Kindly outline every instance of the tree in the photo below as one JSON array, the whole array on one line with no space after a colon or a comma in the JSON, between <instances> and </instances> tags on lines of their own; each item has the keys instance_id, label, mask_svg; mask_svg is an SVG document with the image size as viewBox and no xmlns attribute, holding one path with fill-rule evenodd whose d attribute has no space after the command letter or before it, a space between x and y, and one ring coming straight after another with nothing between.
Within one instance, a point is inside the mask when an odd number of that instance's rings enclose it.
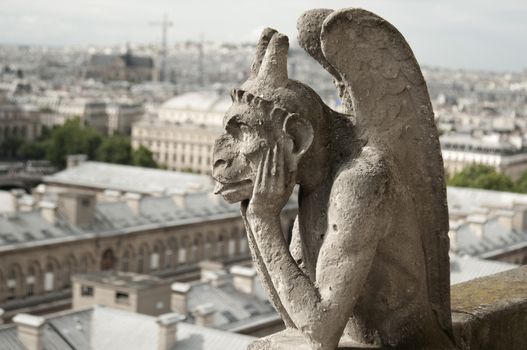
<instances>
[{"instance_id":1,"label":"tree","mask_svg":"<svg viewBox=\"0 0 527 350\"><path fill-rule=\"evenodd\" d=\"M96 160L98 161L111 163L124 164L132 164L132 150L129 137L119 136L111 136L105 138L102 142L98 148L96 152Z\"/></svg>"},{"instance_id":2,"label":"tree","mask_svg":"<svg viewBox=\"0 0 527 350\"><path fill-rule=\"evenodd\" d=\"M142 145L138 148L138 149L133 151L132 154L132 164L136 166L146 167L153 168L158 168L157 164L153 158L153 156L152 152Z\"/></svg>"},{"instance_id":3,"label":"tree","mask_svg":"<svg viewBox=\"0 0 527 350\"><path fill-rule=\"evenodd\" d=\"M47 143L44 141L39 141L35 142L28 142L21 145L18 150L18 154L22 159L27 160L40 160L46 158L47 147Z\"/></svg>"},{"instance_id":4,"label":"tree","mask_svg":"<svg viewBox=\"0 0 527 350\"><path fill-rule=\"evenodd\" d=\"M0 142L0 156L1 158L10 159L16 159L19 155L18 151L20 147L24 144L24 140L20 138L16 137L9 136Z\"/></svg>"},{"instance_id":5,"label":"tree","mask_svg":"<svg viewBox=\"0 0 527 350\"><path fill-rule=\"evenodd\" d=\"M64 168L66 164L66 156L72 154L86 154L89 159L95 159L96 151L103 139L102 135L94 129L82 125L79 119L68 120L64 125L52 130L49 137L49 142L46 153L46 157L51 163L59 168Z\"/></svg>"},{"instance_id":6,"label":"tree","mask_svg":"<svg viewBox=\"0 0 527 350\"><path fill-rule=\"evenodd\" d=\"M526 172L522 174L522 176L517 180L516 184L516 187L517 191L523 193L527 193L527 172Z\"/></svg>"},{"instance_id":7,"label":"tree","mask_svg":"<svg viewBox=\"0 0 527 350\"><path fill-rule=\"evenodd\" d=\"M492 190L513 192L517 190L517 188L513 181L507 176L497 172L494 168L484 165L476 164L468 167L450 177L448 181L448 185L452 186L465 187L478 188Z\"/></svg>"}]
</instances>

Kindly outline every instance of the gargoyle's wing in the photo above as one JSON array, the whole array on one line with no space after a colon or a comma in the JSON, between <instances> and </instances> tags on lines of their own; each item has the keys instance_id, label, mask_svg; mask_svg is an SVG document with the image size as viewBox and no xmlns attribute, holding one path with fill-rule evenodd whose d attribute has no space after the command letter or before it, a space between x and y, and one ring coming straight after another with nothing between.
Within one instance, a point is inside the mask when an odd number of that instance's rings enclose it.
<instances>
[{"instance_id":1,"label":"gargoyle's wing","mask_svg":"<svg viewBox=\"0 0 527 350\"><path fill-rule=\"evenodd\" d=\"M394 174L415 200L408 204L415 214L421 234L429 278L429 297L441 325L450 333L450 307L448 219L443 163L431 104L424 78L409 46L401 34L391 24L374 14L361 9L345 9L333 12L328 10L313 10L303 15L298 24L300 44L333 75L349 113L355 115L358 135L370 146L374 146L389 156L393 162Z\"/></svg>"}]
</instances>

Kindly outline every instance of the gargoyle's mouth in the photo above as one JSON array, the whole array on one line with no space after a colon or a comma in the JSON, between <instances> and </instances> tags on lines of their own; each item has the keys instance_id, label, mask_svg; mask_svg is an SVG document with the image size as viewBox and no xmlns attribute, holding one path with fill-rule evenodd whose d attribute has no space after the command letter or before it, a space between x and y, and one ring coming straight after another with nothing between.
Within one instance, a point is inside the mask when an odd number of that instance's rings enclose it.
<instances>
[{"instance_id":1,"label":"gargoyle's mouth","mask_svg":"<svg viewBox=\"0 0 527 350\"><path fill-rule=\"evenodd\" d=\"M252 183L251 179L247 179L238 182L226 183L222 183L217 181L214 190L214 194L219 194L224 195L229 193L234 192L251 185Z\"/></svg>"}]
</instances>

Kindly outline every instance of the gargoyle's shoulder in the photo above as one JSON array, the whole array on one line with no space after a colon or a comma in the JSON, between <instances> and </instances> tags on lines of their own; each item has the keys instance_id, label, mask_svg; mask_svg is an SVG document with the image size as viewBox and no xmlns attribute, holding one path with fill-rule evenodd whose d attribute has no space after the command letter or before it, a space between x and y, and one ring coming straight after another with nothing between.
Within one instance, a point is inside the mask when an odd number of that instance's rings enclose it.
<instances>
[{"instance_id":1,"label":"gargoyle's shoulder","mask_svg":"<svg viewBox=\"0 0 527 350\"><path fill-rule=\"evenodd\" d=\"M381 178L389 176L390 172L390 166L389 157L382 151L374 147L365 146L357 157L342 165L339 173L339 177L343 176L346 177L368 177Z\"/></svg>"},{"instance_id":2,"label":"gargoyle's shoulder","mask_svg":"<svg viewBox=\"0 0 527 350\"><path fill-rule=\"evenodd\" d=\"M338 190L345 190L364 193L370 190L376 193L382 188L386 189L391 181L391 171L389 157L379 149L373 147L365 146L357 157L342 165L335 179L334 187Z\"/></svg>"}]
</instances>

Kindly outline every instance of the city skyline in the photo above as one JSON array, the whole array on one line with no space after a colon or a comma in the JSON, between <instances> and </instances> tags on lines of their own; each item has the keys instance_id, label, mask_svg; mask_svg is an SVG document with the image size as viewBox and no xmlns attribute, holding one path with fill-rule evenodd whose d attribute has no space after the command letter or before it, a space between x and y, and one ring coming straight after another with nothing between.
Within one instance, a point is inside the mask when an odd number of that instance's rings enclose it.
<instances>
[{"instance_id":1,"label":"city skyline","mask_svg":"<svg viewBox=\"0 0 527 350\"><path fill-rule=\"evenodd\" d=\"M45 2L4 0L0 10L0 29L3 34L0 44L48 45L52 46L73 45L110 45L130 43L159 43L161 39L160 28L148 24L161 19L165 12L174 24L169 33L169 44L187 40L206 40L232 42L255 42L261 30L266 26L271 26L289 35L292 45L296 45L296 19L304 10L320 7L338 8L347 7L362 7L377 13L398 27L413 48L419 62L423 64L451 68L491 70L496 71L518 71L527 68L527 47L521 45L521 38L527 37L527 25L523 24L527 12L527 4L517 0L506 0L498 3L488 0L479 1L469 0L459 3L452 0L444 0L441 4L429 1L401 0L396 3L385 0L326 1L312 0L304 1L294 0L282 3L277 0L259 1L226 0L221 2L206 0L197 2L183 1L153 0L147 3L137 0L92 1L82 0L74 2L55 0Z\"/></svg>"}]
</instances>

